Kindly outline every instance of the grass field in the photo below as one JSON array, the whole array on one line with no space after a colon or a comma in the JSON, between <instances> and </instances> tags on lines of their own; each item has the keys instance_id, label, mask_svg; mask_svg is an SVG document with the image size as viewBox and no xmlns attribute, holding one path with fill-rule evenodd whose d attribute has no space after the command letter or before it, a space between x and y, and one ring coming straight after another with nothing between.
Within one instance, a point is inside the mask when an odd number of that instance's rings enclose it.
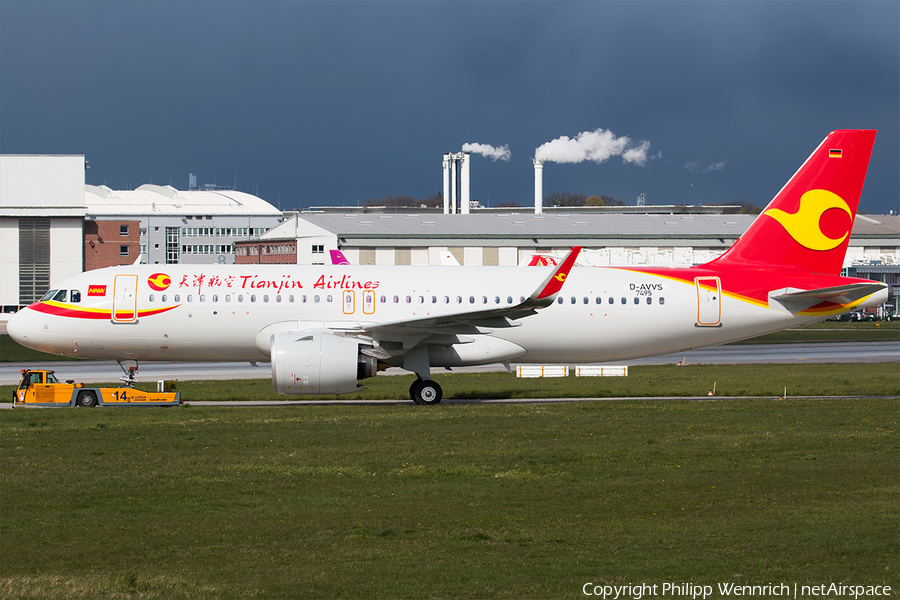
<instances>
[{"instance_id":1,"label":"grass field","mask_svg":"<svg viewBox=\"0 0 900 600\"><path fill-rule=\"evenodd\" d=\"M444 388L444 399L561 398L684 396L703 396L714 388L717 396L781 396L787 391L787 396L839 396L846 395L869 396L900 395L900 367L895 363L873 364L847 364L735 365L659 365L630 367L628 377L582 377L519 379L514 374L499 372L477 374L436 372L432 377ZM271 379L218 381L177 381L176 386L184 402L202 400L254 400L275 401L299 398L273 393ZM381 376L364 380L365 391L339 396L320 396L306 397L317 400L339 399L409 399L408 388L414 377L409 376ZM0 386L0 401L9 403L15 386ZM155 392L155 383L144 382L137 387ZM106 383L85 383L89 387L103 385L122 385L115 381ZM57 370L61 378L66 378L65 369L61 367Z\"/></svg>"},{"instance_id":2,"label":"grass field","mask_svg":"<svg viewBox=\"0 0 900 600\"><path fill-rule=\"evenodd\" d=\"M39 409L0 411L0 596L7 598L580 598L583 584L693 583L704 584L838 583L900 587L900 477L899 400L813 400L792 399L497 405L351 407Z\"/></svg>"},{"instance_id":3,"label":"grass field","mask_svg":"<svg viewBox=\"0 0 900 600\"><path fill-rule=\"evenodd\" d=\"M900 337L900 321L860 322L843 322L826 321L790 329L737 342L737 344L784 343L850 342L887 341L897 341Z\"/></svg>"}]
</instances>

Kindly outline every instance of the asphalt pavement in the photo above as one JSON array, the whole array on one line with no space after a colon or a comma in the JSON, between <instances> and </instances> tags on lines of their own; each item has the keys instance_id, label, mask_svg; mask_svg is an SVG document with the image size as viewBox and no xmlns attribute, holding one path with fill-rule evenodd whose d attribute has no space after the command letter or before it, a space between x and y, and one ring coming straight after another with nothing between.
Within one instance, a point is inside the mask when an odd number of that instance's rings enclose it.
<instances>
[{"instance_id":1,"label":"asphalt pavement","mask_svg":"<svg viewBox=\"0 0 900 600\"><path fill-rule=\"evenodd\" d=\"M683 360L687 364L772 364L809 363L900 363L900 340L892 342L726 345L654 357L604 363L611 365L629 365L674 364ZM272 377L269 363L204 363L141 362L137 381L180 380L266 379ZM19 363L0 363L0 385L13 385L19 383L21 368L46 368L55 370L60 380L72 379L81 382L116 382L123 374L116 361L85 361L58 361ZM452 372L489 372L506 370L501 364L474 367L454 368ZM392 368L378 374L383 376L398 375L411 375L406 370Z\"/></svg>"}]
</instances>

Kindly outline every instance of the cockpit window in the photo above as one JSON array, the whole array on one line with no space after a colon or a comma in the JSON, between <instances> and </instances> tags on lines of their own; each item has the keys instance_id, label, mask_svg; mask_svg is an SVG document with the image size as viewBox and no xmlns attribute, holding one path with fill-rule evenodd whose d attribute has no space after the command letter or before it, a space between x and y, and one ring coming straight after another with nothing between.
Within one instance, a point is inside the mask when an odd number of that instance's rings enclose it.
<instances>
[{"instance_id":1,"label":"cockpit window","mask_svg":"<svg viewBox=\"0 0 900 600\"><path fill-rule=\"evenodd\" d=\"M78 290L71 290L70 293L70 302L75 303L80 303L81 299L81 292Z\"/></svg>"},{"instance_id":2,"label":"cockpit window","mask_svg":"<svg viewBox=\"0 0 900 600\"><path fill-rule=\"evenodd\" d=\"M53 289L55 290L49 290L41 299L41 301L47 301L52 299L58 292L58 290Z\"/></svg>"},{"instance_id":3,"label":"cockpit window","mask_svg":"<svg viewBox=\"0 0 900 600\"><path fill-rule=\"evenodd\" d=\"M63 302L65 302L67 297L67 290L60 290L53 298L54 301Z\"/></svg>"}]
</instances>

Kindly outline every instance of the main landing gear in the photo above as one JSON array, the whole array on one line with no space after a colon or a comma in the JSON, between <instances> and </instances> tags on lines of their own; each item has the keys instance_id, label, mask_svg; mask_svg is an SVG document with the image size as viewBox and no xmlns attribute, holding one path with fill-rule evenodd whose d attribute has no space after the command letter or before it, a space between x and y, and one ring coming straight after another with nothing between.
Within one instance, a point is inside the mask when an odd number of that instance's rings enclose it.
<instances>
[{"instance_id":1,"label":"main landing gear","mask_svg":"<svg viewBox=\"0 0 900 600\"><path fill-rule=\"evenodd\" d=\"M417 404L422 405L435 405L441 402L442 396L442 388L434 380L417 378L410 387L409 391L411 399Z\"/></svg>"},{"instance_id":2,"label":"main landing gear","mask_svg":"<svg viewBox=\"0 0 900 600\"><path fill-rule=\"evenodd\" d=\"M416 374L417 378L410 387L409 391L411 399L418 405L435 405L441 402L443 395L441 387L430 378L430 365L427 345L419 345L404 355L403 368Z\"/></svg>"}]
</instances>

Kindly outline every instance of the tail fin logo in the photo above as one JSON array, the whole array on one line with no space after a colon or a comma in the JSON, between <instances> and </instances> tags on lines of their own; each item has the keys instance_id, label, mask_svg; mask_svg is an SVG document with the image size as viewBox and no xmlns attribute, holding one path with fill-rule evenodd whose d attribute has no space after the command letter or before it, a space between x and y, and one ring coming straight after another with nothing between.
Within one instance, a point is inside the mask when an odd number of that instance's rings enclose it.
<instances>
[{"instance_id":1,"label":"tail fin logo","mask_svg":"<svg viewBox=\"0 0 900 600\"><path fill-rule=\"evenodd\" d=\"M832 238L825 235L821 229L820 220L825 212L832 209L838 209L847 213L852 224L853 215L846 202L839 196L829 191L822 189L813 189L803 194L798 211L792 214L775 208L770 209L763 213L777 220L793 238L796 242L809 249L819 251L827 251L838 247L848 236L850 232L850 225L840 238Z\"/></svg>"}]
</instances>

